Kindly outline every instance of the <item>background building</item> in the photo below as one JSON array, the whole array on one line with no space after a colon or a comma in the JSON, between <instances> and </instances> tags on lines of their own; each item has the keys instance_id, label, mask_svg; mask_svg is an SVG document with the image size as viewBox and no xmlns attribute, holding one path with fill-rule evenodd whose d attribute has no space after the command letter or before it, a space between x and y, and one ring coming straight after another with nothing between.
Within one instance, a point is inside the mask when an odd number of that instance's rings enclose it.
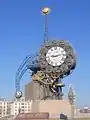
<instances>
[{"instance_id":1,"label":"background building","mask_svg":"<svg viewBox=\"0 0 90 120\"><path fill-rule=\"evenodd\" d=\"M5 99L0 99L0 118L5 116L9 116L11 113L11 106L10 108L11 102Z\"/></svg>"},{"instance_id":2,"label":"background building","mask_svg":"<svg viewBox=\"0 0 90 120\"><path fill-rule=\"evenodd\" d=\"M11 115L17 115L19 113L27 113L31 112L32 102L33 101L25 100L25 97L23 97L19 100L17 100L17 99L12 102L11 107Z\"/></svg>"},{"instance_id":3,"label":"background building","mask_svg":"<svg viewBox=\"0 0 90 120\"><path fill-rule=\"evenodd\" d=\"M16 99L12 101L10 101L3 99L0 100L0 118L10 116L14 116L18 114L19 113L27 113L31 112L32 106L32 101L26 100L25 101L25 97L22 97L22 98L18 100Z\"/></svg>"}]
</instances>

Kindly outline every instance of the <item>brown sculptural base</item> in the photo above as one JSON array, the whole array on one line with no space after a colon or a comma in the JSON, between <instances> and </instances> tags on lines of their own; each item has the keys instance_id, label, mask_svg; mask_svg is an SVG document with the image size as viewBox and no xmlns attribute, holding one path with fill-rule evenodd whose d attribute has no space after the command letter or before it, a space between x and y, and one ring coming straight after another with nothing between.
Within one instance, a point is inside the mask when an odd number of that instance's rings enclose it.
<instances>
[{"instance_id":1,"label":"brown sculptural base","mask_svg":"<svg viewBox=\"0 0 90 120\"><path fill-rule=\"evenodd\" d=\"M70 117L71 111L71 107L68 100L64 99L66 100L42 100L33 102L32 107L32 114L34 112L38 112L36 113L41 112L48 112L49 113L49 117L52 118L60 118L60 115L61 113L67 115L69 117Z\"/></svg>"},{"instance_id":2,"label":"brown sculptural base","mask_svg":"<svg viewBox=\"0 0 90 120\"><path fill-rule=\"evenodd\" d=\"M64 114L67 115L68 119L71 115L70 116L71 112L71 107L68 100L39 100L41 101L37 100L39 101L34 101L32 105L32 109L31 113L21 113L14 119L17 120L23 120L21 119L26 120L51 120L51 118L55 118L57 119L59 118L60 120L60 114Z\"/></svg>"},{"instance_id":3,"label":"brown sculptural base","mask_svg":"<svg viewBox=\"0 0 90 120\"><path fill-rule=\"evenodd\" d=\"M16 120L23 120L21 119L26 120L48 120L49 118L49 113L45 112L47 113L43 112L45 113L41 112L39 113L22 113L18 115L17 116L15 119Z\"/></svg>"}]
</instances>

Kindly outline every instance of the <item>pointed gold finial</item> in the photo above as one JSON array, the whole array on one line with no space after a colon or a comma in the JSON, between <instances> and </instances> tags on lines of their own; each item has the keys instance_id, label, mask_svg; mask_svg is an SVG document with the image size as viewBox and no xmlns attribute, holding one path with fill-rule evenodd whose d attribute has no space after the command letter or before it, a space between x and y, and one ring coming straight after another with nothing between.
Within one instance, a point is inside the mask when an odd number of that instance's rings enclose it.
<instances>
[{"instance_id":1,"label":"pointed gold finial","mask_svg":"<svg viewBox=\"0 0 90 120\"><path fill-rule=\"evenodd\" d=\"M49 14L51 11L51 9L47 7L45 7L42 9L42 13L45 15Z\"/></svg>"}]
</instances>

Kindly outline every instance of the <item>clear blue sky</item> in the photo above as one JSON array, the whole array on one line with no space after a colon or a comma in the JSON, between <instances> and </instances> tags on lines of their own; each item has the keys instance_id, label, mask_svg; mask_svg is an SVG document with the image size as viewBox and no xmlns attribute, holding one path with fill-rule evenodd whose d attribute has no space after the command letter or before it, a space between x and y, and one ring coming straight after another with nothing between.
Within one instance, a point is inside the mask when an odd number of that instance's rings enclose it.
<instances>
[{"instance_id":1,"label":"clear blue sky","mask_svg":"<svg viewBox=\"0 0 90 120\"><path fill-rule=\"evenodd\" d=\"M89 95L90 89L90 40L90 0L0 0L0 97L5 97L10 98L14 95L15 87L15 74L20 64L23 60L28 54L36 53L39 49L40 46L43 42L44 24L43 26L44 19L40 12L41 8L45 6L52 8L52 12L49 16L49 32L50 38L55 39L62 39L69 40L75 49L77 54L77 66L73 74L63 80L63 81L66 85L66 88L64 88L65 95L67 94L68 86L69 84L73 84L74 87L76 91L77 100L76 104L79 106L85 105L89 105L90 107L90 93ZM21 82L22 89L24 89L24 85L30 81L29 79L29 75L27 72Z\"/></svg>"}]
</instances>

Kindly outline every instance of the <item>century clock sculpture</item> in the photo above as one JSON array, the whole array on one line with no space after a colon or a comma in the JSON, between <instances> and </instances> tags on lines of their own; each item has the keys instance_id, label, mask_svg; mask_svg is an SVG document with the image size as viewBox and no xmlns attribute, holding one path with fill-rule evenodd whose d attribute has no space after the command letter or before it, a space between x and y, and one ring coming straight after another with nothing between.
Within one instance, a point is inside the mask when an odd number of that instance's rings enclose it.
<instances>
[{"instance_id":1,"label":"century clock sculpture","mask_svg":"<svg viewBox=\"0 0 90 120\"><path fill-rule=\"evenodd\" d=\"M76 55L74 50L69 42L65 40L49 40L48 37L48 32L47 17L48 13L49 15L50 9L48 8L44 8L42 11L45 16L45 27L44 42L40 49L38 53L35 57L27 56L25 60L18 70L16 76L16 98L20 98L22 96L22 92L20 90L20 79L21 79L23 75L28 69L32 71L32 75L31 75L33 82L37 83L45 89L43 95L44 93L44 97L41 99L49 99L47 98L54 99L62 99L63 94L62 89L65 85L63 84L62 79L67 76L70 75L75 68L76 66ZM24 69L21 68L25 67L24 68Z\"/></svg>"}]
</instances>

